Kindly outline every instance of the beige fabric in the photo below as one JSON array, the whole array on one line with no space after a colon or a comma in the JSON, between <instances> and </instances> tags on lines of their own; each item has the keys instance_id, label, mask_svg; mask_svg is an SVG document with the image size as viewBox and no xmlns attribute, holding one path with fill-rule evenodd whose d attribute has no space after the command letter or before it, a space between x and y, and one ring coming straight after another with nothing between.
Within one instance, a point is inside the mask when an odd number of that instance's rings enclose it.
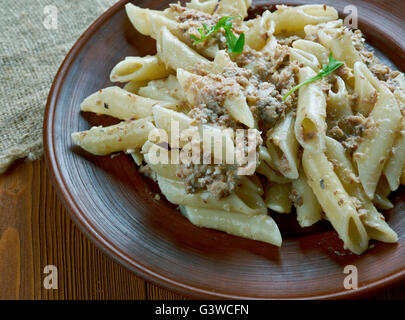
<instances>
[{"instance_id":1,"label":"beige fabric","mask_svg":"<svg viewBox=\"0 0 405 320\"><path fill-rule=\"evenodd\" d=\"M14 160L26 157L30 160L38 159L42 154L42 138L43 116L47 96L53 79L64 57L77 39L98 16L114 4L118 0L14 0L6 1L2 0L0 7L0 152L0 174L4 172ZM52 14L56 9L57 19ZM57 20L57 25L51 23Z\"/></svg>"}]
</instances>

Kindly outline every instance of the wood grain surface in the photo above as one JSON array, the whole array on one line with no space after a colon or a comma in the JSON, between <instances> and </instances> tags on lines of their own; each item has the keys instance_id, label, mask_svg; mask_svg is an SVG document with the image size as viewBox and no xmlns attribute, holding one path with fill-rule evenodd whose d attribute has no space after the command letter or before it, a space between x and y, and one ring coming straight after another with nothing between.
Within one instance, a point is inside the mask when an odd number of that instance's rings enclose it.
<instances>
[{"instance_id":1,"label":"wood grain surface","mask_svg":"<svg viewBox=\"0 0 405 320\"><path fill-rule=\"evenodd\" d=\"M18 161L6 174L0 176L0 299L147 299L183 299L183 297L167 290L160 288L139 278L118 264L101 252L82 234L74 224L58 199L47 174L45 164L43 160L31 163ZM58 270L58 290L46 290L43 286L43 281L46 276L43 272L46 265L55 265ZM400 284L396 287L382 291L375 296L369 297L375 299L405 299L405 284Z\"/></svg>"},{"instance_id":2,"label":"wood grain surface","mask_svg":"<svg viewBox=\"0 0 405 320\"><path fill-rule=\"evenodd\" d=\"M182 297L145 282L113 261L97 249L75 226L59 201L47 175L45 163L41 160L33 163L19 161L5 174L0 177L0 299L181 299ZM48 265L53 265L57 267L58 273L58 290L46 290L42 284L46 276L43 269Z\"/></svg>"}]
</instances>

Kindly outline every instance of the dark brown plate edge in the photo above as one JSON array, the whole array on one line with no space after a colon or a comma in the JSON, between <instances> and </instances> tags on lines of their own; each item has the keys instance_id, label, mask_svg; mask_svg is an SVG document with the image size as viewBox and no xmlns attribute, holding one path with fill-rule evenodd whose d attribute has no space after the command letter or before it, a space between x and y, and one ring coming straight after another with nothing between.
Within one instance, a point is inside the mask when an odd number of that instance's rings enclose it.
<instances>
[{"instance_id":1,"label":"dark brown plate edge","mask_svg":"<svg viewBox=\"0 0 405 320\"><path fill-rule=\"evenodd\" d=\"M168 289L189 297L201 299L227 299L244 300L261 298L263 297L243 296L239 296L233 295L201 289L169 278L154 271L138 262L134 261L100 234L97 231L88 221L85 214L77 204L69 190L64 183L58 163L56 159L57 157L52 143L53 123L56 102L59 97L60 90L63 85L64 80L72 64L84 45L92 36L104 23L127 3L131 2L131 0L120 0L106 11L90 25L86 31L82 34L67 54L55 76L53 83L49 92L44 115L43 137L44 145L44 156L47 169L56 192L64 207L80 230L103 252L115 261L144 279L164 288ZM400 271L389 275L379 280L352 291L342 291L328 294L303 297L302 296L290 297L287 299L311 299L315 300L326 299L349 299L367 296L382 288L387 288L405 280L405 268ZM268 299L281 299L276 297L272 297Z\"/></svg>"}]
</instances>

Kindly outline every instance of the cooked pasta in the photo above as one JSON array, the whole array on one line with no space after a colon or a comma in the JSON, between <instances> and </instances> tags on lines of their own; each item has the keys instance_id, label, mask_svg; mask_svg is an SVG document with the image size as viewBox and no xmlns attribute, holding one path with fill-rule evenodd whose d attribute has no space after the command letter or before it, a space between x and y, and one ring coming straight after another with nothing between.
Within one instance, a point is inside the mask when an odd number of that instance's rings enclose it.
<instances>
[{"instance_id":1,"label":"cooked pasta","mask_svg":"<svg viewBox=\"0 0 405 320\"><path fill-rule=\"evenodd\" d=\"M110 72L110 80L121 85L102 89L86 98L81 105L81 110L115 117L123 122L105 128L100 126L72 134L72 142L88 152L102 156L122 151L130 154L142 173L154 180L167 200L178 206L185 217L195 226L215 229L237 236L282 246L282 235L272 215L279 214L296 215L297 223L304 229L326 218L336 231L345 248L359 255L367 250L370 239L386 242L395 242L399 239L378 210L394 207L388 196L405 182L405 75L382 64L365 46L361 32L345 28L335 9L326 5L276 6L274 13L268 10L248 20L251 0L192 0L184 6L177 3L162 11L141 8L129 3L125 6L128 18L138 32L156 40L156 54L142 57L123 57Z\"/></svg>"}]
</instances>

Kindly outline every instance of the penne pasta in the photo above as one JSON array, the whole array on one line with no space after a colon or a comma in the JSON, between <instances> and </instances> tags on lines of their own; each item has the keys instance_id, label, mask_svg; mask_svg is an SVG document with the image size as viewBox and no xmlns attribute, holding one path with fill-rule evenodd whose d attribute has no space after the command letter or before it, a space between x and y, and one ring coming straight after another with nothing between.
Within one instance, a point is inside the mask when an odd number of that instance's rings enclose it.
<instances>
[{"instance_id":1,"label":"penne pasta","mask_svg":"<svg viewBox=\"0 0 405 320\"><path fill-rule=\"evenodd\" d=\"M399 237L379 211L393 208L390 194L405 183L405 75L383 64L364 46L362 34L345 27L335 8L324 5L277 6L275 11L266 10L251 18L258 8L249 11L252 0L192 0L170 4L165 10L151 10L128 3L125 7L129 21L139 33L156 40L156 54L141 57L127 56L112 68L109 81L124 85L104 88L84 99L80 110L109 116L124 121L109 127L93 127L85 131L72 133L72 142L90 153L100 156L122 151L130 155L142 174L156 182L167 201L179 207L184 216L195 226L214 229L238 236L279 246L282 242L280 231L268 210L283 214L290 213L294 204L298 224L304 229L323 219L328 220L343 242L343 247L357 254L366 252L370 239L390 243L397 242Z\"/></svg>"},{"instance_id":2,"label":"penne pasta","mask_svg":"<svg viewBox=\"0 0 405 320\"><path fill-rule=\"evenodd\" d=\"M360 183L350 159L344 150L343 146L337 141L331 138L327 137L326 142L326 154L329 160L333 162L334 169L348 194L356 200L357 204L357 210L362 221L370 238L380 241L392 243L398 240L397 234L388 226L383 215L374 207L373 203L369 200Z\"/></svg>"},{"instance_id":3,"label":"penne pasta","mask_svg":"<svg viewBox=\"0 0 405 320\"><path fill-rule=\"evenodd\" d=\"M244 18L247 16L248 10L250 6L252 1L250 0L223 0L219 1L215 11L216 14L232 16L240 16Z\"/></svg>"},{"instance_id":4,"label":"penne pasta","mask_svg":"<svg viewBox=\"0 0 405 320\"><path fill-rule=\"evenodd\" d=\"M230 92L226 97L224 103L224 107L234 119L239 121L250 128L254 128L255 124L254 118L243 94L239 87L237 85L231 94ZM200 101L198 93L210 82L215 86L212 80L206 77L200 76L179 68L177 71L177 77L182 88L189 103L193 105L198 105Z\"/></svg>"},{"instance_id":5,"label":"penne pasta","mask_svg":"<svg viewBox=\"0 0 405 320\"><path fill-rule=\"evenodd\" d=\"M248 216L241 213L207 209L201 208L195 208L187 206L181 206L181 211L190 221L190 222L199 227L203 227L223 231L229 234L245 238L261 241L278 246L281 246L282 240L280 232L274 220L269 215L262 215Z\"/></svg>"},{"instance_id":6,"label":"penne pasta","mask_svg":"<svg viewBox=\"0 0 405 320\"><path fill-rule=\"evenodd\" d=\"M317 24L337 19L338 15L337 11L333 8L328 6L328 7L321 5L306 5L294 7L290 7L281 5L277 5L277 10L273 13L272 18L275 22L276 26L275 30L275 34L298 31L303 30L306 25Z\"/></svg>"},{"instance_id":7,"label":"penne pasta","mask_svg":"<svg viewBox=\"0 0 405 320\"><path fill-rule=\"evenodd\" d=\"M301 64L306 67L310 67L312 69L316 72L318 72L319 71L321 67L317 58L314 54L295 48L291 48L290 51L290 57L293 61L297 61Z\"/></svg>"},{"instance_id":8,"label":"penne pasta","mask_svg":"<svg viewBox=\"0 0 405 320\"><path fill-rule=\"evenodd\" d=\"M200 11L210 14L213 14L218 4L219 0L192 0L186 4L188 8L189 8Z\"/></svg>"},{"instance_id":9,"label":"penne pasta","mask_svg":"<svg viewBox=\"0 0 405 320\"><path fill-rule=\"evenodd\" d=\"M288 178L293 180L298 178L298 151L299 145L295 137L294 130L295 117L290 113L280 122L272 130L267 141L267 146L270 156L278 171Z\"/></svg>"},{"instance_id":10,"label":"penne pasta","mask_svg":"<svg viewBox=\"0 0 405 320\"><path fill-rule=\"evenodd\" d=\"M323 152L325 149L326 123L326 99L325 95L320 87L317 83L312 83L299 89L297 112L295 124L295 134L297 139L301 146L312 151ZM300 70L299 77L300 83L316 75L312 69L305 67Z\"/></svg>"},{"instance_id":11,"label":"penne pasta","mask_svg":"<svg viewBox=\"0 0 405 320\"><path fill-rule=\"evenodd\" d=\"M388 159L389 155L394 144L395 138L401 127L401 114L394 96L386 86L381 84L378 90L378 96L377 101L370 115L377 125L375 127L368 136L363 138L363 140L352 157L356 163L359 173L359 178L368 197L373 200L376 187L385 164Z\"/></svg>"},{"instance_id":12,"label":"penne pasta","mask_svg":"<svg viewBox=\"0 0 405 320\"><path fill-rule=\"evenodd\" d=\"M312 225L321 220L322 216L322 210L320 205L314 193L308 184L307 179L304 172L300 172L299 178L292 181L291 186L291 193L290 197L292 200L296 210L298 224L302 227L308 227Z\"/></svg>"},{"instance_id":13,"label":"penne pasta","mask_svg":"<svg viewBox=\"0 0 405 320\"><path fill-rule=\"evenodd\" d=\"M270 18L272 17L270 11L266 10L262 15L257 18L253 20L249 20L246 24L249 28L246 32L246 36L245 37L247 45L251 48L258 51L262 49L266 44L268 39L273 36L275 28L275 22Z\"/></svg>"},{"instance_id":14,"label":"penne pasta","mask_svg":"<svg viewBox=\"0 0 405 320\"><path fill-rule=\"evenodd\" d=\"M378 80L371 72L364 63L360 62L356 62L354 66L355 87L353 88L358 95L358 102L355 107L355 111L359 112L365 116L369 115L375 104L377 99L377 90L375 89L379 87Z\"/></svg>"},{"instance_id":15,"label":"penne pasta","mask_svg":"<svg viewBox=\"0 0 405 320\"><path fill-rule=\"evenodd\" d=\"M344 247L357 254L363 253L368 247L368 242L369 238L365 229L359 217L354 203L352 199L345 190L339 179L336 175L331 164L327 159L325 155L319 152L314 152L304 149L303 158L303 165L304 171L308 179L308 183L316 196L326 216L333 226L344 243Z\"/></svg>"},{"instance_id":16,"label":"penne pasta","mask_svg":"<svg viewBox=\"0 0 405 320\"><path fill-rule=\"evenodd\" d=\"M170 71L166 67L164 63L156 56L146 56L144 57L127 57L122 61L115 66L111 72L110 77L110 82L120 82L139 81L160 79L168 76Z\"/></svg>"},{"instance_id":17,"label":"penne pasta","mask_svg":"<svg viewBox=\"0 0 405 320\"><path fill-rule=\"evenodd\" d=\"M144 119L140 119L127 122L122 122L116 125L103 128L104 127L94 127L86 131L72 133L72 139L74 143L90 153L101 156L110 154L116 152L125 151L129 149L136 149L141 147L148 139L149 132L155 128L152 123Z\"/></svg>"},{"instance_id":18,"label":"penne pasta","mask_svg":"<svg viewBox=\"0 0 405 320\"><path fill-rule=\"evenodd\" d=\"M166 79L150 81L144 86L140 87L138 91L139 95L152 99L170 102L179 106L185 106L186 99L183 90L178 82L177 77L173 75L169 75Z\"/></svg>"},{"instance_id":19,"label":"penne pasta","mask_svg":"<svg viewBox=\"0 0 405 320\"><path fill-rule=\"evenodd\" d=\"M124 120L144 118L152 115L152 108L155 106L160 106L166 108L176 108L175 104L168 102L145 98L129 92L118 87L108 87L97 92L91 95L82 102L81 106L81 110L87 112L93 112L99 114L103 114Z\"/></svg>"},{"instance_id":20,"label":"penne pasta","mask_svg":"<svg viewBox=\"0 0 405 320\"><path fill-rule=\"evenodd\" d=\"M195 193L191 194L186 192L186 189L183 183L168 179L158 175L158 182L160 189L170 203L201 208L238 212L247 215L251 215L266 214L266 207L262 199L258 194L251 192L247 194L232 194L228 197L217 200L210 196L208 192Z\"/></svg>"},{"instance_id":21,"label":"penne pasta","mask_svg":"<svg viewBox=\"0 0 405 320\"><path fill-rule=\"evenodd\" d=\"M212 64L209 60L202 56L182 42L171 33L166 27L162 27L159 32L157 36L157 51L160 58L167 66L175 70L182 69L191 71L197 68L201 68L203 69L210 70Z\"/></svg>"},{"instance_id":22,"label":"penne pasta","mask_svg":"<svg viewBox=\"0 0 405 320\"><path fill-rule=\"evenodd\" d=\"M328 63L329 59L329 50L320 44L316 42L311 41L302 39L297 39L299 40L294 41L292 45L293 49L297 49L310 53L316 57L318 62L322 65Z\"/></svg>"},{"instance_id":23,"label":"penne pasta","mask_svg":"<svg viewBox=\"0 0 405 320\"><path fill-rule=\"evenodd\" d=\"M266 205L269 209L279 213L291 213L292 203L290 197L291 184L280 184L273 182L269 182L266 188L265 195L265 201L264 199Z\"/></svg>"}]
</instances>

